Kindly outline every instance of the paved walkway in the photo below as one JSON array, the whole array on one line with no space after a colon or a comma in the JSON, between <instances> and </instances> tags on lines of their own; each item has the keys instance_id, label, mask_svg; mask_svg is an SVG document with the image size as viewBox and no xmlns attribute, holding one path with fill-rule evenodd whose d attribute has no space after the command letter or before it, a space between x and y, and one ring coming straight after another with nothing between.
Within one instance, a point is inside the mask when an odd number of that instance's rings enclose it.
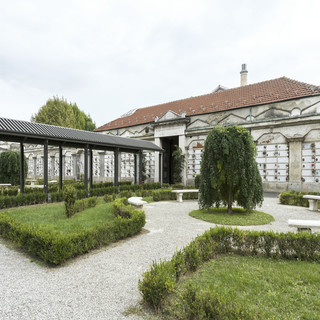
<instances>
[{"instance_id":1,"label":"paved walkway","mask_svg":"<svg viewBox=\"0 0 320 320\"><path fill-rule=\"evenodd\" d=\"M4 241L0 241L0 319L113 319L138 319L134 316L125 317L122 313L128 306L137 304L140 299L137 285L143 271L149 267L152 261L171 257L174 252L190 242L197 235L215 225L194 219L188 216L189 211L199 208L196 201L186 201L182 203L170 202L151 203L145 206L147 221L144 232L129 239L105 248L100 249L78 258L60 267L52 268L45 267L31 261L29 257L17 251L9 249ZM294 230L287 227L287 218L320 219L320 213L311 212L304 208L278 205L278 198L266 196L263 206L261 210L270 213L275 217L276 221L267 226L245 227L249 229L285 231Z\"/></svg>"}]
</instances>

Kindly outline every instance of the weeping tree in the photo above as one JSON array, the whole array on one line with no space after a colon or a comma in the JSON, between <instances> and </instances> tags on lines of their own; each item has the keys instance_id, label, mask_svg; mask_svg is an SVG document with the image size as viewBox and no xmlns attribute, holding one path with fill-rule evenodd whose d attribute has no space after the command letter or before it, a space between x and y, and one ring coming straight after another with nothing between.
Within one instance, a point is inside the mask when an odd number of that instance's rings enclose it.
<instances>
[{"instance_id":1,"label":"weeping tree","mask_svg":"<svg viewBox=\"0 0 320 320\"><path fill-rule=\"evenodd\" d=\"M18 185L20 182L20 152L18 151L6 151L0 153L0 183L9 183L13 185ZM28 171L28 167L26 157L24 157L24 169L25 179Z\"/></svg>"},{"instance_id":2,"label":"weeping tree","mask_svg":"<svg viewBox=\"0 0 320 320\"><path fill-rule=\"evenodd\" d=\"M181 183L182 181L182 171L184 167L185 156L183 153L181 148L177 145L175 145L175 149L172 154L173 160L173 177L174 183Z\"/></svg>"},{"instance_id":3,"label":"weeping tree","mask_svg":"<svg viewBox=\"0 0 320 320\"><path fill-rule=\"evenodd\" d=\"M227 127L217 127L212 130L207 137L204 148L201 165L201 173L199 189L200 193L199 200L199 204L201 208L208 208L214 206L218 207L222 204L228 206L228 213L232 214L232 204L236 201L238 206L250 211L258 205L261 205L263 201L263 191L261 178L255 158L256 152L256 147L250 134L245 128L233 126Z\"/></svg>"}]
</instances>

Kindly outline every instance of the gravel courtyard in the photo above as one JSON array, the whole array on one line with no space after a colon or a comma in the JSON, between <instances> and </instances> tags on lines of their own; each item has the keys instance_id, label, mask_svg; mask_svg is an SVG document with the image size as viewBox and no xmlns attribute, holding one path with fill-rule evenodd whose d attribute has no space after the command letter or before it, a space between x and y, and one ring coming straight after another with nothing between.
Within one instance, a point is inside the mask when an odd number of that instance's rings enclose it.
<instances>
[{"instance_id":1,"label":"gravel courtyard","mask_svg":"<svg viewBox=\"0 0 320 320\"><path fill-rule=\"evenodd\" d=\"M171 257L174 252L190 242L194 237L215 225L188 217L190 211L198 208L197 202L192 200L179 203L173 201L167 202L151 203L145 206L147 222L143 232L136 236L90 253L65 264L61 267L49 268L31 261L29 256L9 248L9 243L0 239L0 319L131 319L139 319L135 316L124 316L123 312L128 306L137 304L140 299L137 285L143 271L148 268L152 261ZM265 200L261 210L274 216L276 221L268 225L249 227L238 227L242 229L271 230L283 232L295 230L287 226L288 218L313 219L320 219L320 213L309 211L305 208L279 205L278 200L274 195L265 195Z\"/></svg>"}]
</instances>

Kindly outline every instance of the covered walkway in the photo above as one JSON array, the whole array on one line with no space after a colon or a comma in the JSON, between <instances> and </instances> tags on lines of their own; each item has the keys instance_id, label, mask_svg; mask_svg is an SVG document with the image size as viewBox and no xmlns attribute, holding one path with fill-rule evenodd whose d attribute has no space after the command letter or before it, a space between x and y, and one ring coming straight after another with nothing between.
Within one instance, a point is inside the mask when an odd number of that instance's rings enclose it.
<instances>
[{"instance_id":1,"label":"covered walkway","mask_svg":"<svg viewBox=\"0 0 320 320\"><path fill-rule=\"evenodd\" d=\"M149 141L127 138L104 134L43 124L4 118L0 118L0 141L20 142L20 164L23 163L24 155L24 144L36 144L43 145L44 165L43 164L44 191L48 194L48 145L59 146L59 163L62 164L62 153L62 148L77 148L84 149L84 182L85 188L88 192L88 181L92 187L93 180L92 157L92 150L114 151L114 185L118 187L119 169L119 156L121 152L134 153L135 183L142 183L142 150L155 151L159 153L159 163L161 163L163 149ZM20 189L23 194L25 185L24 176L24 166L20 165ZM62 165L59 168L59 188L62 189ZM159 181L162 182L162 176L160 168L159 171Z\"/></svg>"}]
</instances>

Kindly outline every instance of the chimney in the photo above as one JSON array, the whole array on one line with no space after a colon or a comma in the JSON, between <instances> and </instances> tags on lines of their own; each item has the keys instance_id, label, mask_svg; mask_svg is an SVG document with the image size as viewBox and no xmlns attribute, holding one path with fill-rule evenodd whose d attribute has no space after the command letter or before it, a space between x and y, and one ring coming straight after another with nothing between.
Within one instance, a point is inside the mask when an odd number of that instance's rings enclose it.
<instances>
[{"instance_id":1,"label":"chimney","mask_svg":"<svg viewBox=\"0 0 320 320\"><path fill-rule=\"evenodd\" d=\"M242 69L240 73L241 77L240 84L240 86L244 86L247 85L247 76L248 72L246 68L247 67L246 64L242 64Z\"/></svg>"}]
</instances>

